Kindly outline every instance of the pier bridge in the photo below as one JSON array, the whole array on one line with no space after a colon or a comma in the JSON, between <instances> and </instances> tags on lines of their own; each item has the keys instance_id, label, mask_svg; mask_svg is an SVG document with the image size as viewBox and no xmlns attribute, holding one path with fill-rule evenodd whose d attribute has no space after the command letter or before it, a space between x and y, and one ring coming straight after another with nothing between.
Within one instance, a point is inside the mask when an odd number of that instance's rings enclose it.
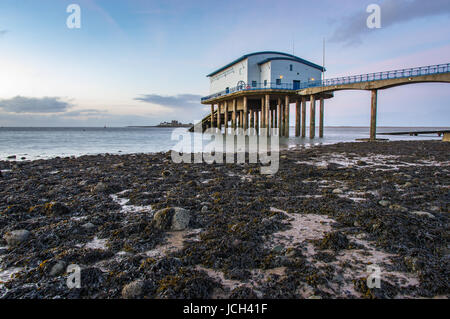
<instances>
[{"instance_id":1,"label":"pier bridge","mask_svg":"<svg viewBox=\"0 0 450 319\"><path fill-rule=\"evenodd\" d=\"M324 100L334 97L334 91L349 90L366 90L371 92L370 140L376 140L377 100L378 91L404 85L422 83L450 83L450 63L436 65L381 72L343 77L300 83L283 83L279 81L272 83L254 83L250 85L242 82L233 87L202 98L201 103L211 106L211 112L197 125L201 125L203 130L210 127L215 127L221 130L228 127L241 128L245 131L249 128L255 128L254 132L258 133L260 128L275 129L279 136L289 137L289 108L291 103L295 103L295 136L306 137L306 119L307 103L309 102L310 121L309 126L309 138L315 138L316 102L319 101L319 137L323 137L324 117Z\"/></svg>"}]
</instances>

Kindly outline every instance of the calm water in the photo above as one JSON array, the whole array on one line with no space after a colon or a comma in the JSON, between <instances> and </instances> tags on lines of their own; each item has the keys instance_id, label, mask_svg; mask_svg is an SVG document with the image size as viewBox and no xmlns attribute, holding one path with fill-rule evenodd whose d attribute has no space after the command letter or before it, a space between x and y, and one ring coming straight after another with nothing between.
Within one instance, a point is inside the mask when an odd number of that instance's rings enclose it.
<instances>
[{"instance_id":1,"label":"calm water","mask_svg":"<svg viewBox=\"0 0 450 319\"><path fill-rule=\"evenodd\" d=\"M173 128L6 128L2 127L0 131L0 159L5 159L11 155L16 155L18 159L25 156L27 160L32 159L48 158L58 156L66 156L105 153L115 154L138 153L146 153L166 151L173 149L178 141L171 139ZM358 138L368 138L369 128L353 127L325 127L324 132L325 137L321 139L317 138L313 140L292 137L288 139L284 138L280 140L280 146L283 148L301 145L329 144L339 142L354 141ZM378 136L382 138L388 138L392 140L408 140L441 139L435 135L417 137L403 136ZM387 132L417 130L430 130L430 128L394 128L378 128L378 132ZM291 126L290 135L295 135L294 128Z\"/></svg>"}]
</instances>

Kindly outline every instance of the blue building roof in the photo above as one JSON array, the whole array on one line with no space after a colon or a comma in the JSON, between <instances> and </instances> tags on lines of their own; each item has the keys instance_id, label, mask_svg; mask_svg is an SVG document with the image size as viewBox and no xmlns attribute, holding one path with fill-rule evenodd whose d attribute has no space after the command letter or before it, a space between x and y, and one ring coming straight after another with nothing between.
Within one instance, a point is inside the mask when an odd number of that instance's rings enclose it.
<instances>
[{"instance_id":1,"label":"blue building roof","mask_svg":"<svg viewBox=\"0 0 450 319\"><path fill-rule=\"evenodd\" d=\"M267 62L271 60L288 59L294 61L299 62L312 67L318 69L323 72L326 70L323 67L301 58L293 55L281 52L273 51L259 51L261 52L256 52L244 55L241 57L224 66L209 74L206 76L208 77L212 76L241 61L251 56L257 55L268 54L277 54L286 56L284 57L274 57L265 59L257 64L259 64L259 65Z\"/></svg>"}]
</instances>

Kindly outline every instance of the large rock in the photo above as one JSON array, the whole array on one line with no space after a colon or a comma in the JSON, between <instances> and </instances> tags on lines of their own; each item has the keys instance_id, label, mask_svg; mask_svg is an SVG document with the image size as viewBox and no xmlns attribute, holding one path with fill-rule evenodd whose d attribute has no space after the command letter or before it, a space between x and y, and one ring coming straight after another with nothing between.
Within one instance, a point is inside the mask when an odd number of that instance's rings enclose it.
<instances>
[{"instance_id":1,"label":"large rock","mask_svg":"<svg viewBox=\"0 0 450 319\"><path fill-rule=\"evenodd\" d=\"M94 186L91 190L93 193L101 193L106 192L107 188L106 184L102 183L104 182L99 182L98 184Z\"/></svg>"},{"instance_id":2,"label":"large rock","mask_svg":"<svg viewBox=\"0 0 450 319\"><path fill-rule=\"evenodd\" d=\"M50 272L50 276L56 276L61 274L65 272L66 268L66 263L63 261L59 261L51 268Z\"/></svg>"},{"instance_id":3,"label":"large rock","mask_svg":"<svg viewBox=\"0 0 450 319\"><path fill-rule=\"evenodd\" d=\"M49 215L60 216L69 214L71 212L69 208L64 204L59 202L52 202L44 204L44 208L45 212Z\"/></svg>"},{"instance_id":4,"label":"large rock","mask_svg":"<svg viewBox=\"0 0 450 319\"><path fill-rule=\"evenodd\" d=\"M134 299L142 297L144 293L144 290L145 284L143 280L136 280L124 286L122 290L122 297L125 299Z\"/></svg>"},{"instance_id":5,"label":"large rock","mask_svg":"<svg viewBox=\"0 0 450 319\"><path fill-rule=\"evenodd\" d=\"M434 218L436 217L432 214L428 212L422 211L414 211L410 213L418 216L425 216L429 218Z\"/></svg>"},{"instance_id":6,"label":"large rock","mask_svg":"<svg viewBox=\"0 0 450 319\"><path fill-rule=\"evenodd\" d=\"M162 230L166 230L179 231L188 228L190 220L190 212L184 208L176 207L168 208L159 210L155 213L153 218L155 227Z\"/></svg>"},{"instance_id":7,"label":"large rock","mask_svg":"<svg viewBox=\"0 0 450 319\"><path fill-rule=\"evenodd\" d=\"M27 241L31 234L28 230L16 230L9 232L4 235L3 238L7 243L10 246L17 246Z\"/></svg>"}]
</instances>

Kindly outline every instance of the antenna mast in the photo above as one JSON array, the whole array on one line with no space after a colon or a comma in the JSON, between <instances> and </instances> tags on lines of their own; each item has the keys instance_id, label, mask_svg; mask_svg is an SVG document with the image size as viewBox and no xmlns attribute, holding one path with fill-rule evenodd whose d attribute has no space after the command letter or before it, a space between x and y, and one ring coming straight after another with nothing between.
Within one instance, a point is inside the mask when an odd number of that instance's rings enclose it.
<instances>
[{"instance_id":1,"label":"antenna mast","mask_svg":"<svg viewBox=\"0 0 450 319\"><path fill-rule=\"evenodd\" d=\"M323 39L323 67L322 78L322 82L324 81L325 77L325 36Z\"/></svg>"}]
</instances>

